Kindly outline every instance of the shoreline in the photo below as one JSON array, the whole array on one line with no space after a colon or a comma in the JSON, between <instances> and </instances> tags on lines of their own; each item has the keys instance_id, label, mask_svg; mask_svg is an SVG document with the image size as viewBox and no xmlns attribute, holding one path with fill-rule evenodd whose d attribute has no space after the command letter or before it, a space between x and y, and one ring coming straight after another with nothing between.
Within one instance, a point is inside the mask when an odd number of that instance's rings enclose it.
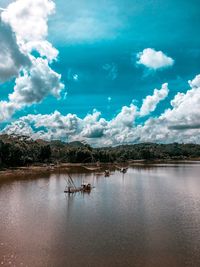
<instances>
[{"instance_id":1,"label":"shoreline","mask_svg":"<svg viewBox=\"0 0 200 267\"><path fill-rule=\"evenodd\" d=\"M39 173L43 174L50 173L48 174L64 171L66 172L68 170L73 171L77 169L75 168L82 169L86 172L88 171L83 167L86 166L96 166L96 164L94 163L61 163L59 164L42 164L26 166L5 168L0 170L0 179L13 176L13 175L18 176L30 175L31 176L38 175ZM116 170L116 166L121 167L143 167L158 166L162 167L162 164L166 165L175 164L196 164L200 162L200 159L194 158L196 159L178 160L171 159L163 160L153 160L149 161L143 160L134 160L121 163L100 163L100 166L104 169L107 167L109 167Z\"/></svg>"}]
</instances>

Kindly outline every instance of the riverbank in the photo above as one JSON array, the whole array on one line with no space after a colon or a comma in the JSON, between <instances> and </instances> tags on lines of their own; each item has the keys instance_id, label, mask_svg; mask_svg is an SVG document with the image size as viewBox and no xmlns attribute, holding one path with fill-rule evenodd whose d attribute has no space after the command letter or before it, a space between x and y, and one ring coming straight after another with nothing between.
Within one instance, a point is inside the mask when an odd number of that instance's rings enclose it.
<instances>
[{"instance_id":1,"label":"riverbank","mask_svg":"<svg viewBox=\"0 0 200 267\"><path fill-rule=\"evenodd\" d=\"M96 167L97 165L93 163L61 163L59 164L41 164L19 167L5 168L0 170L0 179L3 179L14 176L18 176L26 178L37 176L40 172L41 176L43 174L48 174L60 172L68 172L66 171L74 172L78 171L91 172L91 170L89 170L83 167ZM196 159L180 160L175 160L171 159L165 160L153 160L149 161L145 160L132 160L127 162L121 163L100 163L100 166L103 170L108 168L114 171L115 170L120 167L149 167L158 166L160 167L165 166L163 167L170 166L176 164L196 164L200 162L200 158L194 158ZM95 170L92 171L95 172Z\"/></svg>"},{"instance_id":2,"label":"riverbank","mask_svg":"<svg viewBox=\"0 0 200 267\"><path fill-rule=\"evenodd\" d=\"M23 136L0 135L0 166L8 167L13 166L23 166L38 165L39 162L44 165L52 163L54 165L61 162L81 162L85 164L93 162L109 162L121 164L125 162L132 162L144 159L150 161L156 161L160 159L159 161L167 161L171 159L176 160L187 160L200 158L200 144L181 144L175 143L167 144L145 143L122 145L111 147L92 147L89 145L84 143L78 142L67 143L59 141L31 140Z\"/></svg>"}]
</instances>

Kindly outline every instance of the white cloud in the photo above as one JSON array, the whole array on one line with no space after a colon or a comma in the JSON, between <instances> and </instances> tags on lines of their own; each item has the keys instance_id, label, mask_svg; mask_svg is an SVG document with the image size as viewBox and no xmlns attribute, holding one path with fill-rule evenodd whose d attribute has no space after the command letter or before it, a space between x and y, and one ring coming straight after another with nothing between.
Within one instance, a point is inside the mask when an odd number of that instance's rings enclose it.
<instances>
[{"instance_id":1,"label":"white cloud","mask_svg":"<svg viewBox=\"0 0 200 267\"><path fill-rule=\"evenodd\" d=\"M4 121L8 119L12 116L16 109L16 104L5 101L0 101L0 121Z\"/></svg>"},{"instance_id":2,"label":"white cloud","mask_svg":"<svg viewBox=\"0 0 200 267\"><path fill-rule=\"evenodd\" d=\"M121 110L111 122L112 127L116 128L116 127L118 128L119 126L123 128L126 127L133 127L134 122L136 117L137 117L137 107L135 105L131 104L129 105L131 106L123 106Z\"/></svg>"},{"instance_id":3,"label":"white cloud","mask_svg":"<svg viewBox=\"0 0 200 267\"><path fill-rule=\"evenodd\" d=\"M190 80L188 81L191 87L200 87L200 75L196 75L196 77L192 80Z\"/></svg>"},{"instance_id":4,"label":"white cloud","mask_svg":"<svg viewBox=\"0 0 200 267\"><path fill-rule=\"evenodd\" d=\"M19 121L15 121L12 125L12 128L9 129L9 126L7 129L7 133L20 135L31 136L36 139L39 138L39 135L33 131L33 130L29 124L30 123L22 120L17 120Z\"/></svg>"},{"instance_id":5,"label":"white cloud","mask_svg":"<svg viewBox=\"0 0 200 267\"><path fill-rule=\"evenodd\" d=\"M47 24L48 16L52 14L55 9L55 5L53 1L49 0L18 0L9 4L5 11L2 13L2 17L3 21L11 25L12 28L20 42L39 41L45 39L47 35L48 31L48 26Z\"/></svg>"},{"instance_id":6,"label":"white cloud","mask_svg":"<svg viewBox=\"0 0 200 267\"><path fill-rule=\"evenodd\" d=\"M140 114L141 116L145 116L152 112L156 109L158 103L162 100L166 98L169 92L168 85L166 82L165 84L163 84L161 89L160 90L156 89L154 90L153 95L150 95L146 97L143 101L143 103L140 110Z\"/></svg>"},{"instance_id":7,"label":"white cloud","mask_svg":"<svg viewBox=\"0 0 200 267\"><path fill-rule=\"evenodd\" d=\"M121 111L113 120L109 121L101 117L101 113L95 110L94 110L92 114L88 114L85 118L81 119L74 114L68 114L65 116L61 114L57 111L51 114L45 115L37 114L39 115L30 115L23 117L7 126L3 131L9 134L13 133L18 134L22 134L22 125L24 128L24 134L31 133L31 138L41 138L49 140L58 139L66 141L81 140L85 139L90 143L94 145L109 145L124 142L130 131L133 127L134 121L136 114L136 107L132 104L128 107L123 107Z\"/></svg>"},{"instance_id":8,"label":"white cloud","mask_svg":"<svg viewBox=\"0 0 200 267\"><path fill-rule=\"evenodd\" d=\"M4 82L10 79L15 76L17 76L19 72L22 68L30 65L31 63L29 57L22 52L19 45L17 44L15 35L14 34L10 26L2 21L0 16L0 82Z\"/></svg>"},{"instance_id":9,"label":"white cloud","mask_svg":"<svg viewBox=\"0 0 200 267\"><path fill-rule=\"evenodd\" d=\"M36 41L28 42L28 43L24 45L24 50L25 48L27 52L30 53L35 50L35 51L39 52L40 56L45 57L46 57L49 62L53 62L52 61L57 59L58 54L58 50L52 46L52 44L45 40L40 40L42 41Z\"/></svg>"},{"instance_id":10,"label":"white cloud","mask_svg":"<svg viewBox=\"0 0 200 267\"><path fill-rule=\"evenodd\" d=\"M174 60L166 55L161 51L157 51L151 48L147 48L137 54L138 61L137 62L137 64L143 65L148 68L155 70L172 66L174 64Z\"/></svg>"},{"instance_id":11,"label":"white cloud","mask_svg":"<svg viewBox=\"0 0 200 267\"><path fill-rule=\"evenodd\" d=\"M48 16L55 12L55 5L53 1L49 0L17 0L12 3L2 12L1 16L3 21L11 26L12 29L15 34L17 39L17 43L20 45L22 50L27 53L31 53L32 50L37 50L41 56L46 56L49 61L57 58L58 52L46 39L48 32Z\"/></svg>"},{"instance_id":12,"label":"white cloud","mask_svg":"<svg viewBox=\"0 0 200 267\"><path fill-rule=\"evenodd\" d=\"M74 114L63 115L58 112L46 115L30 115L23 117L7 126L3 131L7 133L26 133L34 138L42 138L50 140L55 139L60 139L66 141L85 140L92 145L97 146L114 145L127 143L150 142L159 142L163 143L176 142L183 142L187 143L192 142L200 143L200 112L198 112L200 103L200 87L196 87L196 82L190 83L195 85L185 93L178 93L171 102L171 108L167 109L158 117L148 117L144 123L137 124L137 119L143 116L136 105L124 106L118 114L111 120L107 120L101 116L101 113L95 110L82 119ZM157 103L167 95L168 91L167 84L164 84L160 90L155 89L153 95L145 98L142 104L146 103L143 113L151 112L156 107Z\"/></svg>"},{"instance_id":13,"label":"white cloud","mask_svg":"<svg viewBox=\"0 0 200 267\"><path fill-rule=\"evenodd\" d=\"M89 114L83 119L82 124L82 128L81 135L82 137L91 138L101 138L104 134L104 132L107 126L107 122L105 119L101 118L101 113L95 110L94 109L92 114Z\"/></svg>"},{"instance_id":14,"label":"white cloud","mask_svg":"<svg viewBox=\"0 0 200 267\"><path fill-rule=\"evenodd\" d=\"M48 16L54 12L55 4L50 0L19 0L10 4L4 11L0 13L0 81L5 81L15 76L15 83L13 92L8 97L8 101L0 101L0 109L2 112L0 118L0 122L9 119L17 110L33 104L41 102L44 98L50 94L58 98L64 87L61 81L61 75L52 70L49 64L58 57L58 51L45 39L48 32ZM42 56L37 58L31 54L34 49Z\"/></svg>"},{"instance_id":15,"label":"white cloud","mask_svg":"<svg viewBox=\"0 0 200 267\"><path fill-rule=\"evenodd\" d=\"M10 102L16 103L24 105L29 105L35 103L41 102L47 95L51 94L58 98L62 89L64 88L64 85L60 83L61 76L52 70L48 65L47 60L40 58L34 59L33 57L32 62L32 66L29 72L26 71L16 79L16 84L14 88L14 92L9 95Z\"/></svg>"},{"instance_id":16,"label":"white cloud","mask_svg":"<svg viewBox=\"0 0 200 267\"><path fill-rule=\"evenodd\" d=\"M178 128L178 126L185 125L185 129L187 125L189 129L193 125L198 125L200 120L200 113L198 112L200 107L200 87L196 88L196 87L189 89L185 94L181 93L178 93L171 102L172 108L165 111L164 113L161 117L163 120L163 118L167 120L169 124L169 125L172 129L173 127Z\"/></svg>"},{"instance_id":17,"label":"white cloud","mask_svg":"<svg viewBox=\"0 0 200 267\"><path fill-rule=\"evenodd\" d=\"M141 141L171 142L187 142L185 143L195 142L200 143L200 115L199 110L200 104L200 87L196 87L196 82L193 88L188 89L186 93L177 93L171 103L172 108L168 109L162 114L157 118L151 118L146 121L144 126L140 127ZM192 84L190 81L190 85Z\"/></svg>"}]
</instances>

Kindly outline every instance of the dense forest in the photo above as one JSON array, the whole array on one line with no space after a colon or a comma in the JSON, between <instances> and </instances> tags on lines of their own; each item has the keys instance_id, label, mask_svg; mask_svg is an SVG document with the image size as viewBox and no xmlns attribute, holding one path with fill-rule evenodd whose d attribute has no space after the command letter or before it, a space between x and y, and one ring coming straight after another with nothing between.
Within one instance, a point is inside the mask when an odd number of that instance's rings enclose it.
<instances>
[{"instance_id":1,"label":"dense forest","mask_svg":"<svg viewBox=\"0 0 200 267\"><path fill-rule=\"evenodd\" d=\"M6 167L27 166L34 164L47 163L86 163L99 161L104 163L109 162L125 162L133 160L142 160L140 159L149 160L189 159L200 158L200 145L196 144L180 144L176 143L168 144L145 143L129 145L122 145L114 147L93 148L87 144L79 142L66 143L59 141L52 141L50 142L42 140L33 140L25 136L7 135L0 135L0 168Z\"/></svg>"}]
</instances>

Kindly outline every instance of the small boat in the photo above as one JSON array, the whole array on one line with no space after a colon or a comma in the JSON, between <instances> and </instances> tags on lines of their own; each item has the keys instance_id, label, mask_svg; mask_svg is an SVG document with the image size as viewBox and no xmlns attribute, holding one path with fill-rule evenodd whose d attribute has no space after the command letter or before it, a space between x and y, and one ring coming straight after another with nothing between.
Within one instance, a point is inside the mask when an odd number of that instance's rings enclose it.
<instances>
[{"instance_id":1,"label":"small boat","mask_svg":"<svg viewBox=\"0 0 200 267\"><path fill-rule=\"evenodd\" d=\"M84 184L80 186L82 187L76 187L76 188L69 186L66 187L64 191L64 193L69 193L84 192L89 192L91 191L93 187L92 188L91 184L87 183L89 184Z\"/></svg>"},{"instance_id":2,"label":"small boat","mask_svg":"<svg viewBox=\"0 0 200 267\"><path fill-rule=\"evenodd\" d=\"M81 185L82 191L85 192L90 192L92 188L91 184L90 183L86 184L85 183Z\"/></svg>"},{"instance_id":3,"label":"small boat","mask_svg":"<svg viewBox=\"0 0 200 267\"><path fill-rule=\"evenodd\" d=\"M128 169L128 167L122 167L114 166L122 173L126 173Z\"/></svg>"},{"instance_id":4,"label":"small boat","mask_svg":"<svg viewBox=\"0 0 200 267\"><path fill-rule=\"evenodd\" d=\"M104 176L107 177L111 176L110 175L110 170L105 170L104 172Z\"/></svg>"},{"instance_id":5,"label":"small boat","mask_svg":"<svg viewBox=\"0 0 200 267\"><path fill-rule=\"evenodd\" d=\"M67 182L68 184L65 189L64 192L65 193L72 193L81 192L85 192L89 193L92 189L93 188L94 188L90 183L86 184L86 183L83 184L79 187L76 186L71 176L68 173L68 178Z\"/></svg>"},{"instance_id":6,"label":"small boat","mask_svg":"<svg viewBox=\"0 0 200 267\"><path fill-rule=\"evenodd\" d=\"M74 193L82 191L81 190L81 188L77 188L76 186L76 188L68 186L67 186L64 191L64 193Z\"/></svg>"},{"instance_id":7,"label":"small boat","mask_svg":"<svg viewBox=\"0 0 200 267\"><path fill-rule=\"evenodd\" d=\"M128 168L122 168L121 167L120 172L125 173L127 172Z\"/></svg>"}]
</instances>

